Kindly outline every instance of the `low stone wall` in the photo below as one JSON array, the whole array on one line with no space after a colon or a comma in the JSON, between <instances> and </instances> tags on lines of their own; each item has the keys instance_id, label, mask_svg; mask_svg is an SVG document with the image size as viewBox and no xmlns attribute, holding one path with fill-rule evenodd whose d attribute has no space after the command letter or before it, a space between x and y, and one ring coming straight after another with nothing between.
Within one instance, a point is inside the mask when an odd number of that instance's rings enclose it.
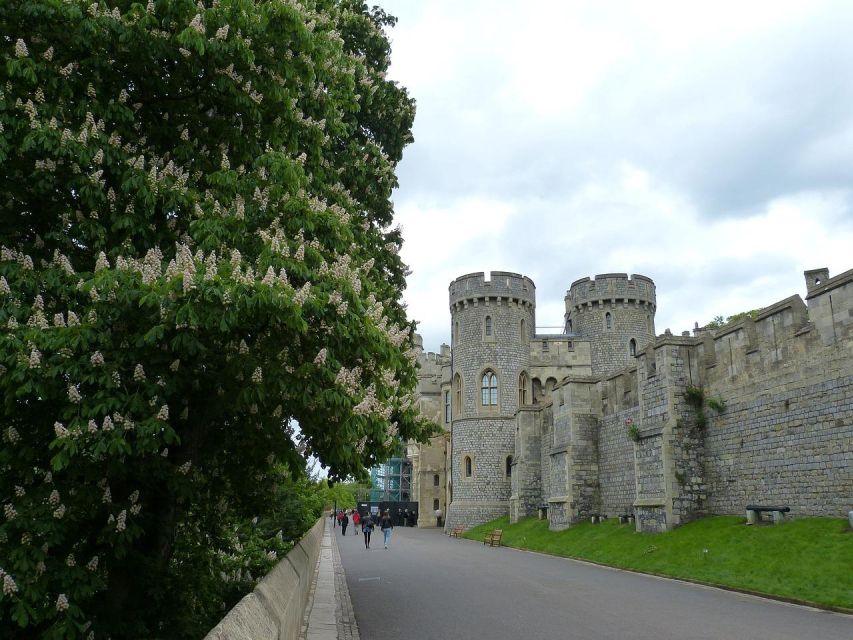
<instances>
[{"instance_id":1,"label":"low stone wall","mask_svg":"<svg viewBox=\"0 0 853 640\"><path fill-rule=\"evenodd\" d=\"M319 555L327 517L321 517L318 521L282 561L277 564L269 574L262 579L253 591L245 596L206 636L204 640L296 640L300 633L313 574Z\"/></svg>"}]
</instances>

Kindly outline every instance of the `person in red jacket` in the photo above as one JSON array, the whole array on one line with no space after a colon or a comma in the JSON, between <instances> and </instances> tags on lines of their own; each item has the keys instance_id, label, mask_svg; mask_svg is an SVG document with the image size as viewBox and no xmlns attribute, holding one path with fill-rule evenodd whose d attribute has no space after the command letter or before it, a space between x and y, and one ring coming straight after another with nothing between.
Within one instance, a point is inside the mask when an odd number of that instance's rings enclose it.
<instances>
[{"instance_id":1,"label":"person in red jacket","mask_svg":"<svg viewBox=\"0 0 853 640\"><path fill-rule=\"evenodd\" d=\"M357 536L360 532L360 526L361 518L360 513L354 509L352 518L353 526L353 533Z\"/></svg>"}]
</instances>

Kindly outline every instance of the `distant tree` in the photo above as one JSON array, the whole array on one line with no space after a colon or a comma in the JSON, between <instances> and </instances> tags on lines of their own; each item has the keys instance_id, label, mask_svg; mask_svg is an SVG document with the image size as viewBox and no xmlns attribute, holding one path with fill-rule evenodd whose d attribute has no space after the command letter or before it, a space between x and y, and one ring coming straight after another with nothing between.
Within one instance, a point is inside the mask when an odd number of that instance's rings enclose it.
<instances>
[{"instance_id":1,"label":"distant tree","mask_svg":"<svg viewBox=\"0 0 853 640\"><path fill-rule=\"evenodd\" d=\"M391 50L384 30L394 19L355 0L147 0L6 0L0 3L0 431L0 583L0 627L16 638L200 637L211 615L221 615L226 598L214 585L224 567L250 561L261 572L290 544L285 534L266 536L294 509L290 496L316 503L318 493L304 477L305 457L315 456L335 479L357 474L388 455L398 437L424 439L432 427L418 415L412 393L416 380L411 328L400 299L407 272L398 255L400 230L390 228L396 164L410 138L415 105L403 89L385 78ZM319 509L315 503L298 517L303 526ZM243 568L235 582L250 585Z\"/></svg>"},{"instance_id":2,"label":"distant tree","mask_svg":"<svg viewBox=\"0 0 853 640\"><path fill-rule=\"evenodd\" d=\"M717 315L709 322L704 327L708 329L718 329L722 327L739 321L747 317L754 319L756 319L762 309L755 309L748 311L740 312L732 315L725 318L721 315Z\"/></svg>"}]
</instances>

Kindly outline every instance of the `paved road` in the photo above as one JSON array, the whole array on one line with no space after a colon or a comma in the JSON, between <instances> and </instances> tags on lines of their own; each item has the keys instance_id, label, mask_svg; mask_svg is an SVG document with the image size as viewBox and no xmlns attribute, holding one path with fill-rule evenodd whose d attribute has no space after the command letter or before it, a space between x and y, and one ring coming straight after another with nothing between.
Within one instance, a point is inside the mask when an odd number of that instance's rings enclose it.
<instances>
[{"instance_id":1,"label":"paved road","mask_svg":"<svg viewBox=\"0 0 853 640\"><path fill-rule=\"evenodd\" d=\"M361 538L351 534L342 540L339 527L335 532L362 640L526 640L545 639L692 640L840 640L853 639L853 616L824 612L730 592L595 566L578 562L504 548L489 548L473 541L450 539L436 530L395 527L390 550L383 550L380 531L367 551Z\"/></svg>"}]
</instances>

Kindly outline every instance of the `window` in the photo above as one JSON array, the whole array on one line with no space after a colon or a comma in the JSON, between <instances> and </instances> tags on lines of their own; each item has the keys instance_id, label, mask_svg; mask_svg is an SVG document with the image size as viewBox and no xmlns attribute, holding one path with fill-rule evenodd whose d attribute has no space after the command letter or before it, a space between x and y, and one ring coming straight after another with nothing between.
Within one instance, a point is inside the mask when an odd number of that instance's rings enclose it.
<instances>
[{"instance_id":1,"label":"window","mask_svg":"<svg viewBox=\"0 0 853 640\"><path fill-rule=\"evenodd\" d=\"M451 421L451 398L450 391L445 391L444 396L444 420L445 424L449 424Z\"/></svg>"},{"instance_id":2,"label":"window","mask_svg":"<svg viewBox=\"0 0 853 640\"><path fill-rule=\"evenodd\" d=\"M465 477L472 477L472 461L469 456L465 456L464 461L464 473Z\"/></svg>"},{"instance_id":3,"label":"window","mask_svg":"<svg viewBox=\"0 0 853 640\"><path fill-rule=\"evenodd\" d=\"M542 343L542 352L545 353L549 352L549 344L548 342L543 340Z\"/></svg>"},{"instance_id":4,"label":"window","mask_svg":"<svg viewBox=\"0 0 853 640\"><path fill-rule=\"evenodd\" d=\"M458 345L460 338L459 321L455 322L454 333L454 342Z\"/></svg>"},{"instance_id":5,"label":"window","mask_svg":"<svg viewBox=\"0 0 853 640\"><path fill-rule=\"evenodd\" d=\"M636 355L636 341L635 339L631 339L629 343L629 352L630 356L635 357Z\"/></svg>"},{"instance_id":6,"label":"window","mask_svg":"<svg viewBox=\"0 0 853 640\"><path fill-rule=\"evenodd\" d=\"M568 334L572 334L573 332L573 322L570 318L567 323L567 332Z\"/></svg>"},{"instance_id":7,"label":"window","mask_svg":"<svg viewBox=\"0 0 853 640\"><path fill-rule=\"evenodd\" d=\"M439 498L438 500L437 498L433 500L433 510L435 511L439 509Z\"/></svg>"},{"instance_id":8,"label":"window","mask_svg":"<svg viewBox=\"0 0 853 640\"><path fill-rule=\"evenodd\" d=\"M606 329L612 329L612 317L611 313L607 312L605 315L605 321Z\"/></svg>"},{"instance_id":9,"label":"window","mask_svg":"<svg viewBox=\"0 0 853 640\"><path fill-rule=\"evenodd\" d=\"M485 319L484 333L486 337L492 337L493 333L492 326L492 320L491 316L486 316Z\"/></svg>"},{"instance_id":10,"label":"window","mask_svg":"<svg viewBox=\"0 0 853 640\"><path fill-rule=\"evenodd\" d=\"M507 478L510 478L512 474L512 464L513 460L512 456L507 456L506 460L505 461L505 474Z\"/></svg>"},{"instance_id":11,"label":"window","mask_svg":"<svg viewBox=\"0 0 853 640\"><path fill-rule=\"evenodd\" d=\"M519 407L524 406L528 404L528 394L529 380L528 376L526 372L522 372L519 377L518 386L518 399Z\"/></svg>"},{"instance_id":12,"label":"window","mask_svg":"<svg viewBox=\"0 0 853 640\"><path fill-rule=\"evenodd\" d=\"M433 479L433 486L435 487L439 487L440 485L440 477L438 474L434 474Z\"/></svg>"},{"instance_id":13,"label":"window","mask_svg":"<svg viewBox=\"0 0 853 640\"><path fill-rule=\"evenodd\" d=\"M482 395L482 406L497 406L497 378L493 371L488 370L483 374L481 387Z\"/></svg>"},{"instance_id":14,"label":"window","mask_svg":"<svg viewBox=\"0 0 853 640\"><path fill-rule=\"evenodd\" d=\"M527 340L526 339L526 334L525 330L526 328L526 324L524 319L523 318L520 322L520 339L523 341Z\"/></svg>"},{"instance_id":15,"label":"window","mask_svg":"<svg viewBox=\"0 0 853 640\"><path fill-rule=\"evenodd\" d=\"M461 377L458 372L454 377L454 397L457 417L462 415L462 384Z\"/></svg>"}]
</instances>

